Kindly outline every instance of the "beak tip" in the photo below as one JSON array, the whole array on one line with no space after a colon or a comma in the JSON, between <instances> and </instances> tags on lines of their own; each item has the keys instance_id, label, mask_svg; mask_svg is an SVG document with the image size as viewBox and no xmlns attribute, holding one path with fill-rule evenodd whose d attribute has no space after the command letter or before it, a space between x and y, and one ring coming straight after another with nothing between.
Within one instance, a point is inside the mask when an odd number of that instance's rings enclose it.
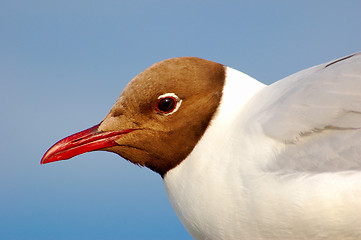
<instances>
[{"instance_id":1,"label":"beak tip","mask_svg":"<svg viewBox=\"0 0 361 240\"><path fill-rule=\"evenodd\" d=\"M48 159L44 157L43 157L40 162L41 166L42 165L49 163L49 161L47 161Z\"/></svg>"}]
</instances>

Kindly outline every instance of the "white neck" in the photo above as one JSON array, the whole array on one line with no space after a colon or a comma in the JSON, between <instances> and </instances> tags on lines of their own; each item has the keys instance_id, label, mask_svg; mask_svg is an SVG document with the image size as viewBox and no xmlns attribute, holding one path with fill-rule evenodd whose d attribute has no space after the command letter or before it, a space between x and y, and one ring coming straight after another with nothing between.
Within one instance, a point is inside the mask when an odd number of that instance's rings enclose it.
<instances>
[{"instance_id":1,"label":"white neck","mask_svg":"<svg viewBox=\"0 0 361 240\"><path fill-rule=\"evenodd\" d=\"M237 214L228 212L231 205L238 209L242 199L243 191L240 178L239 167L231 164L230 163L238 153L233 150L238 149L233 147L229 138L234 130L233 123L238 118L237 114L241 112L245 105L251 97L265 86L247 75L227 67L226 70L226 79L221 102L219 108L205 133L189 156L179 165L167 173L164 178L165 185L170 201L178 216L193 238L198 239L206 239L211 236L215 239L227 239L228 235L223 235L219 230L212 228L217 225L219 228L233 226L237 233L241 226L233 223L225 222L224 219L229 219L229 214ZM232 202L234 199L233 195L238 195L238 202ZM235 192L235 187L232 187L232 183L237 184L239 188ZM222 205L228 206L223 210L218 208ZM224 156L224 152L231 154ZM207 235L201 234L207 231ZM235 168L229 169L230 166Z\"/></svg>"}]
</instances>

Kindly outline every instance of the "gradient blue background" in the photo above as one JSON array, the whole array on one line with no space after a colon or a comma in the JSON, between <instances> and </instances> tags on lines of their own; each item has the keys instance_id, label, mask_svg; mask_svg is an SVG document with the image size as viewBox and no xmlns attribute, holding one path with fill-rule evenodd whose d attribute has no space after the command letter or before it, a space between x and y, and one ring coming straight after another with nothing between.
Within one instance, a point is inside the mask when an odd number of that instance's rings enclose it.
<instances>
[{"instance_id":1,"label":"gradient blue background","mask_svg":"<svg viewBox=\"0 0 361 240\"><path fill-rule=\"evenodd\" d=\"M88 153L67 161L42 166L38 163L44 152L54 143L61 138L99 123L107 113L129 80L151 64L167 58L179 56L196 56L219 62L242 71L266 83L271 83L296 71L361 50L361 1L202 1L198 0L172 1L97 1L93 0L31 1L2 1L0 3L0 128L0 239L153 239L191 239L170 206L160 177L149 170L132 165L114 154L103 152Z\"/></svg>"}]
</instances>

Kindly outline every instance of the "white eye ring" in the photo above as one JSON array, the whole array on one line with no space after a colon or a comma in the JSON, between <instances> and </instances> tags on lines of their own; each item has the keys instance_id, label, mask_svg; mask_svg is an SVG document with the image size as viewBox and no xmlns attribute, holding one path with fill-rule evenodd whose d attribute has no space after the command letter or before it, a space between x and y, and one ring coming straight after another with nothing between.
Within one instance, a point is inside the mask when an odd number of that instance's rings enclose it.
<instances>
[{"instance_id":1,"label":"white eye ring","mask_svg":"<svg viewBox=\"0 0 361 240\"><path fill-rule=\"evenodd\" d=\"M159 96L158 99L157 108L156 106L157 111L161 113L165 116L171 115L172 114L176 112L179 108L182 102L182 101L176 94L172 93L166 93ZM174 102L175 100L175 106L169 111L165 111L160 109L160 105L159 105L163 99L173 99Z\"/></svg>"}]
</instances>

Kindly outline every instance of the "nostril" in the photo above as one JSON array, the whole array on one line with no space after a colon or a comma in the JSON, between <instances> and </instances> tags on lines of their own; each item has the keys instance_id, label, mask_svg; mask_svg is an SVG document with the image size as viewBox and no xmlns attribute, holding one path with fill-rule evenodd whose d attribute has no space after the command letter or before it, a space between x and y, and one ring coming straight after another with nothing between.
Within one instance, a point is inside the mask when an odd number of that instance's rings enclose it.
<instances>
[{"instance_id":1,"label":"nostril","mask_svg":"<svg viewBox=\"0 0 361 240\"><path fill-rule=\"evenodd\" d=\"M123 115L124 115L124 113L123 109L114 109L113 111L112 109L111 116L113 117L117 117Z\"/></svg>"},{"instance_id":2,"label":"nostril","mask_svg":"<svg viewBox=\"0 0 361 240\"><path fill-rule=\"evenodd\" d=\"M133 123L136 127L140 127L141 125L139 122L133 121Z\"/></svg>"}]
</instances>

